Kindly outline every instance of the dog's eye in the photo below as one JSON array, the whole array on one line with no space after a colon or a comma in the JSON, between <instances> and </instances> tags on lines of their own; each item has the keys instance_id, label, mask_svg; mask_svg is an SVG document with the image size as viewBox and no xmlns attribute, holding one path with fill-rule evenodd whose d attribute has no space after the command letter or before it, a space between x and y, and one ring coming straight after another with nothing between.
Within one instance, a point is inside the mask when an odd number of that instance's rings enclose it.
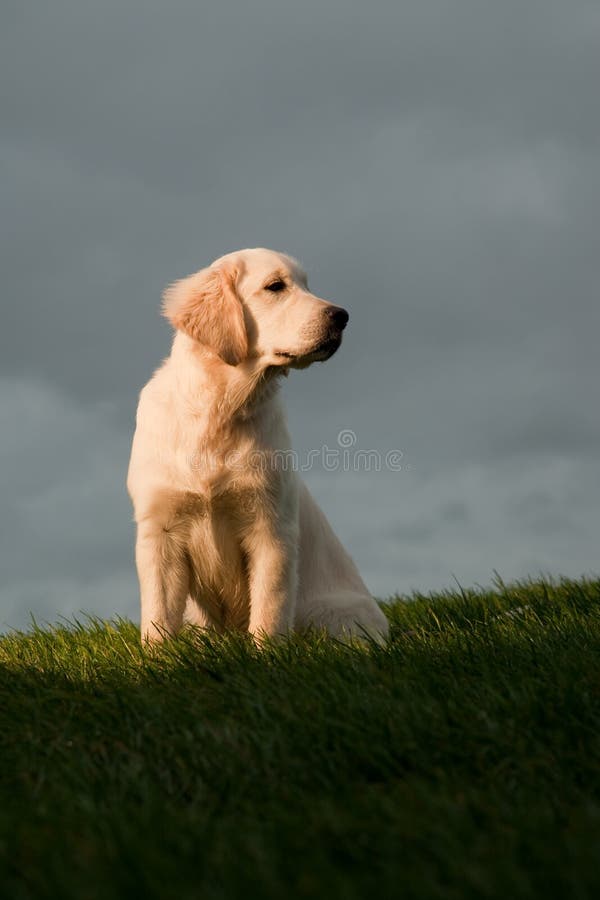
<instances>
[{"instance_id":1,"label":"dog's eye","mask_svg":"<svg viewBox=\"0 0 600 900\"><path fill-rule=\"evenodd\" d=\"M286 286L284 281L280 279L277 279L265 287L266 290L270 291L275 293L280 292L285 289Z\"/></svg>"}]
</instances>

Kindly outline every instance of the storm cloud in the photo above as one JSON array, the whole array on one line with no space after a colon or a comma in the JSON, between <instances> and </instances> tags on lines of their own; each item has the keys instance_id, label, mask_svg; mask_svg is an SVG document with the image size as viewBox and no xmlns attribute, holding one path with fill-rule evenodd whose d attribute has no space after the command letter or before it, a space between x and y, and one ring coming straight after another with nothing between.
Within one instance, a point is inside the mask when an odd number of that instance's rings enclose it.
<instances>
[{"instance_id":1,"label":"storm cloud","mask_svg":"<svg viewBox=\"0 0 600 900\"><path fill-rule=\"evenodd\" d=\"M4 4L0 57L3 321L0 359L2 520L0 626L23 626L31 613L50 621L82 610L98 615L137 615L131 514L124 484L138 391L169 350L170 331L159 315L160 293L167 283L238 247L267 246L286 251L303 261L312 290L350 309L351 320L342 349L327 365L292 374L284 389L297 451L339 446L339 433L353 431L355 450L402 451L401 469L330 471L318 463L304 475L377 595L491 581L494 569L506 580L540 572L575 575L598 570L600 423L598 404L600 141L597 90L600 79L600 10L596 2L435 0L363 4L349 0L194 3L106 2L97 6L59 0L52 4Z\"/></svg>"}]
</instances>

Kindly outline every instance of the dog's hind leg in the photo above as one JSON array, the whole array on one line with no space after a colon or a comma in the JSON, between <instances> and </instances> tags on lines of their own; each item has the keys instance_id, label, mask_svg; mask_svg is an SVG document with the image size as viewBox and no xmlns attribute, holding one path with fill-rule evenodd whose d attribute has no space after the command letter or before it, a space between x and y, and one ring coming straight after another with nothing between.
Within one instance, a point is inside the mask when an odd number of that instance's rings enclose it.
<instances>
[{"instance_id":1,"label":"dog's hind leg","mask_svg":"<svg viewBox=\"0 0 600 900\"><path fill-rule=\"evenodd\" d=\"M311 599L301 618L296 623L296 628L325 628L329 635L343 642L354 639L372 640L381 645L385 644L389 631L387 618L373 598L346 590L341 590Z\"/></svg>"}]
</instances>

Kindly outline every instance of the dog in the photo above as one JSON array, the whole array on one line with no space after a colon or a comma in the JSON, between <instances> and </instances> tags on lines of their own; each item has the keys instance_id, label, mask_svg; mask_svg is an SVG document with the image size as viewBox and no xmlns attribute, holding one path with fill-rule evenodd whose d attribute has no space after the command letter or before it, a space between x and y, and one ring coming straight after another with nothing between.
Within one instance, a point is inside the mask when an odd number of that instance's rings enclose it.
<instances>
[{"instance_id":1,"label":"dog","mask_svg":"<svg viewBox=\"0 0 600 900\"><path fill-rule=\"evenodd\" d=\"M349 313L309 292L306 275L296 260L282 253L256 247L232 253L167 288L162 311L175 330L171 353L140 393L127 482L137 528L135 555L141 595L141 637L148 645L177 634L185 623L224 631L231 628L250 632L255 641L313 627L341 640L367 638L383 644L388 634L387 619L364 584L355 565L295 470L284 462L291 447L279 390L282 375L330 358L340 346Z\"/></svg>"}]
</instances>

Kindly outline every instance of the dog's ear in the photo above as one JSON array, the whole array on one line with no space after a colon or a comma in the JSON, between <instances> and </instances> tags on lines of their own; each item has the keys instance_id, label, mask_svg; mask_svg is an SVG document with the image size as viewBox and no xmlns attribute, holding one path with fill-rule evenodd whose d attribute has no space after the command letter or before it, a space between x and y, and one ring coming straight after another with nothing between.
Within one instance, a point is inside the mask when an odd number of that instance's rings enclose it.
<instances>
[{"instance_id":1,"label":"dog's ear","mask_svg":"<svg viewBox=\"0 0 600 900\"><path fill-rule=\"evenodd\" d=\"M248 346L243 307L236 291L236 282L240 270L232 264L223 263L217 266L206 268L171 285L163 293L163 313L176 329L183 331L200 343L210 347L230 365L237 365L247 354Z\"/></svg>"}]
</instances>

